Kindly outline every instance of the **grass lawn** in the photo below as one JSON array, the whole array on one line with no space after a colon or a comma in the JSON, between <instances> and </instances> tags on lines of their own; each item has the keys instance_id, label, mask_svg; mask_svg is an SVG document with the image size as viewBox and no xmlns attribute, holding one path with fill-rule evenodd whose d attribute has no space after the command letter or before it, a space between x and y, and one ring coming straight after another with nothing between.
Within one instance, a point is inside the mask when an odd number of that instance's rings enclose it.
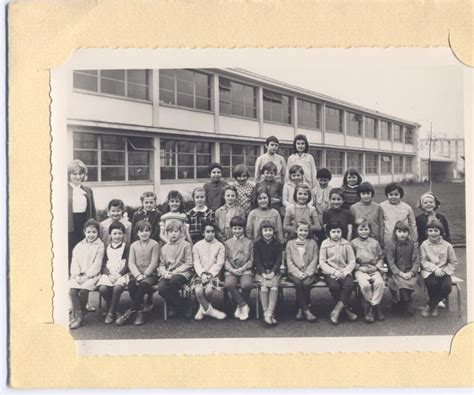
<instances>
[{"instance_id":1,"label":"grass lawn","mask_svg":"<svg viewBox=\"0 0 474 395\"><path fill-rule=\"evenodd\" d=\"M465 198L465 183L436 183L432 185L432 190L441 202L439 212L445 214L449 223L450 231L453 244L465 244L466 240L466 221ZM417 207L419 197L429 189L429 184L413 184L411 185L402 185L405 191L405 195L403 201L411 206L417 216L421 211ZM375 187L376 193L374 200L379 203L385 200L384 190L384 186Z\"/></svg>"}]
</instances>

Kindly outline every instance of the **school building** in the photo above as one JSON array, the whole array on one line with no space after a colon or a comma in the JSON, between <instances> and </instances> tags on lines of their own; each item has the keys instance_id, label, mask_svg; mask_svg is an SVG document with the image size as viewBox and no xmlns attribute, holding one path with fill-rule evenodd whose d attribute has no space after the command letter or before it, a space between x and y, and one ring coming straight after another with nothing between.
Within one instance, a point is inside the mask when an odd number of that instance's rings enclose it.
<instances>
[{"instance_id":1,"label":"school building","mask_svg":"<svg viewBox=\"0 0 474 395\"><path fill-rule=\"evenodd\" d=\"M420 168L419 172L421 180L429 180L429 161L431 161L431 175L432 181L438 182L455 181L460 181L464 179L465 169L465 147L463 138L443 138L431 138L431 156L430 153L430 139L419 139L420 155Z\"/></svg>"},{"instance_id":2,"label":"school building","mask_svg":"<svg viewBox=\"0 0 474 395\"><path fill-rule=\"evenodd\" d=\"M418 179L418 124L240 69L155 69L151 70L77 70L69 74L67 106L68 154L69 159L81 159L87 164L89 171L87 184L93 188L97 207L103 209L111 198L121 198L129 205L138 206L140 193L154 189L162 202L170 190L178 189L188 198L193 188L208 181L207 167L210 162L217 161L223 165L225 177L231 177L231 168L240 163L246 163L253 175L255 159L264 152L265 139L272 135L277 136L281 144L279 153L287 158L292 152L292 144L295 134L305 134L310 144L310 152L314 157L317 168L326 167L332 171L334 185L341 185L343 172L349 167L358 167L366 180L378 185L410 178Z\"/></svg>"}]
</instances>

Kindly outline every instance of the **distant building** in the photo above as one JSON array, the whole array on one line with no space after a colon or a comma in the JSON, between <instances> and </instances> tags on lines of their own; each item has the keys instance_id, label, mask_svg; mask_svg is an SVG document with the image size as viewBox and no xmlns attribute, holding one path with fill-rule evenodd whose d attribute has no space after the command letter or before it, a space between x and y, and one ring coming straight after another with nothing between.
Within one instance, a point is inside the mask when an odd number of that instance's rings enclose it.
<instances>
[{"instance_id":1,"label":"distant building","mask_svg":"<svg viewBox=\"0 0 474 395\"><path fill-rule=\"evenodd\" d=\"M93 188L98 207L103 208L111 198L118 197L130 205L139 205L139 196L144 191L155 190L162 202L170 190L178 189L188 197L193 188L208 181L207 167L210 162L218 161L224 166L224 177L231 177L231 168L240 163L246 164L253 173L256 158L264 152L264 140L271 135L277 136L281 143L280 154L287 157L291 154L294 136L301 133L307 136L317 168L327 167L332 171L334 185L341 185L343 172L349 167L357 167L368 181L378 185L410 178L418 179L418 124L246 71L239 69L155 69L151 70L76 70L67 77L67 107L68 157L82 159L89 167L88 184Z\"/></svg>"},{"instance_id":2,"label":"distant building","mask_svg":"<svg viewBox=\"0 0 474 395\"><path fill-rule=\"evenodd\" d=\"M433 181L446 181L459 180L464 178L465 165L464 154L464 138L433 138L431 145L431 172ZM420 151L420 174L421 180L429 180L429 175L428 163L429 161L429 139L420 139L419 145Z\"/></svg>"}]
</instances>

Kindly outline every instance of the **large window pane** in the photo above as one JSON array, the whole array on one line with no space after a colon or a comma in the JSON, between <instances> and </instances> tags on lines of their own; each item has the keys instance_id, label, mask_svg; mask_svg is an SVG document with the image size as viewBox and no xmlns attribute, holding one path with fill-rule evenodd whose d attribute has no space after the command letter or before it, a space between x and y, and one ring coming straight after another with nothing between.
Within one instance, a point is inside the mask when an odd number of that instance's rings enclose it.
<instances>
[{"instance_id":1,"label":"large window pane","mask_svg":"<svg viewBox=\"0 0 474 395\"><path fill-rule=\"evenodd\" d=\"M378 172L378 158L377 154L366 154L366 174L377 174Z\"/></svg>"},{"instance_id":2,"label":"large window pane","mask_svg":"<svg viewBox=\"0 0 474 395\"><path fill-rule=\"evenodd\" d=\"M150 169L147 167L143 167L129 166L128 175L129 173L129 180L149 180L150 178Z\"/></svg>"},{"instance_id":3,"label":"large window pane","mask_svg":"<svg viewBox=\"0 0 474 395\"><path fill-rule=\"evenodd\" d=\"M339 151L327 151L326 156L326 160L328 169L330 170L333 175L342 175L343 171L344 153Z\"/></svg>"},{"instance_id":4,"label":"large window pane","mask_svg":"<svg viewBox=\"0 0 474 395\"><path fill-rule=\"evenodd\" d=\"M99 168L95 167L88 166L88 168L87 181L92 182L98 181L98 169Z\"/></svg>"},{"instance_id":5,"label":"large window pane","mask_svg":"<svg viewBox=\"0 0 474 395\"><path fill-rule=\"evenodd\" d=\"M128 84L128 97L146 100L148 99L148 88L145 86L136 85L132 84Z\"/></svg>"},{"instance_id":6,"label":"large window pane","mask_svg":"<svg viewBox=\"0 0 474 395\"><path fill-rule=\"evenodd\" d=\"M110 79L114 79L122 81L125 81L125 70L101 70L101 77L109 78Z\"/></svg>"},{"instance_id":7,"label":"large window pane","mask_svg":"<svg viewBox=\"0 0 474 395\"><path fill-rule=\"evenodd\" d=\"M176 171L175 167L161 167L160 171L161 173L161 179L163 180L172 179L176 179L176 176L175 171Z\"/></svg>"},{"instance_id":8,"label":"large window pane","mask_svg":"<svg viewBox=\"0 0 474 395\"><path fill-rule=\"evenodd\" d=\"M87 166L92 165L96 165L98 160L98 155L97 151L80 151L76 150L75 152L74 150L74 159L78 159L84 162Z\"/></svg>"},{"instance_id":9,"label":"large window pane","mask_svg":"<svg viewBox=\"0 0 474 395\"><path fill-rule=\"evenodd\" d=\"M104 167L103 165L102 170L102 181L125 181L125 167Z\"/></svg>"},{"instance_id":10,"label":"large window pane","mask_svg":"<svg viewBox=\"0 0 474 395\"><path fill-rule=\"evenodd\" d=\"M347 133L348 135L357 136L361 136L362 132L362 116L359 114L352 113L347 111L346 115L347 121L346 119L347 125Z\"/></svg>"},{"instance_id":11,"label":"large window pane","mask_svg":"<svg viewBox=\"0 0 474 395\"><path fill-rule=\"evenodd\" d=\"M390 141L391 139L389 126L388 122L384 121L380 121L380 136L381 140L386 140Z\"/></svg>"},{"instance_id":12,"label":"large window pane","mask_svg":"<svg viewBox=\"0 0 474 395\"><path fill-rule=\"evenodd\" d=\"M123 82L112 80L102 78L101 81L101 92L104 93L108 94L121 96L125 96L125 86L124 82Z\"/></svg>"},{"instance_id":13,"label":"large window pane","mask_svg":"<svg viewBox=\"0 0 474 395\"><path fill-rule=\"evenodd\" d=\"M342 132L342 111L331 107L326 106L326 130L336 132Z\"/></svg>"},{"instance_id":14,"label":"large window pane","mask_svg":"<svg viewBox=\"0 0 474 395\"><path fill-rule=\"evenodd\" d=\"M193 166L194 164L194 154L178 154L178 166Z\"/></svg>"},{"instance_id":15,"label":"large window pane","mask_svg":"<svg viewBox=\"0 0 474 395\"><path fill-rule=\"evenodd\" d=\"M125 138L120 136L107 135L103 135L105 136L102 136L102 149L107 150L124 150L125 148Z\"/></svg>"},{"instance_id":16,"label":"large window pane","mask_svg":"<svg viewBox=\"0 0 474 395\"><path fill-rule=\"evenodd\" d=\"M148 85L148 75L146 70L129 70L127 71L128 75L128 82L131 83L139 84L144 85Z\"/></svg>"},{"instance_id":17,"label":"large window pane","mask_svg":"<svg viewBox=\"0 0 474 395\"><path fill-rule=\"evenodd\" d=\"M264 90L263 101L264 99L264 119L268 121L287 124L291 124L292 118L291 104L289 96L270 91Z\"/></svg>"},{"instance_id":18,"label":"large window pane","mask_svg":"<svg viewBox=\"0 0 474 395\"><path fill-rule=\"evenodd\" d=\"M128 164L131 165L138 165L142 166L147 165L150 163L150 158L149 160L150 153L145 151L136 151L134 152L129 152L128 155Z\"/></svg>"},{"instance_id":19,"label":"large window pane","mask_svg":"<svg viewBox=\"0 0 474 395\"><path fill-rule=\"evenodd\" d=\"M73 140L74 148L95 149L97 149L98 145L98 139L97 135L86 133L74 133L73 136Z\"/></svg>"},{"instance_id":20,"label":"large window pane","mask_svg":"<svg viewBox=\"0 0 474 395\"><path fill-rule=\"evenodd\" d=\"M178 179L191 179L195 178L194 175L194 167L190 166L188 167L178 167Z\"/></svg>"},{"instance_id":21,"label":"large window pane","mask_svg":"<svg viewBox=\"0 0 474 395\"><path fill-rule=\"evenodd\" d=\"M365 117L365 137L375 139L377 139L376 123L375 119L369 117Z\"/></svg>"},{"instance_id":22,"label":"large window pane","mask_svg":"<svg viewBox=\"0 0 474 395\"><path fill-rule=\"evenodd\" d=\"M104 165L121 165L125 164L125 152L103 151L102 153L101 160L101 164Z\"/></svg>"},{"instance_id":23,"label":"large window pane","mask_svg":"<svg viewBox=\"0 0 474 395\"><path fill-rule=\"evenodd\" d=\"M84 74L82 73L74 72L73 77L73 84L74 88L97 92L98 90L98 80L97 76L93 76Z\"/></svg>"},{"instance_id":24,"label":"large window pane","mask_svg":"<svg viewBox=\"0 0 474 395\"><path fill-rule=\"evenodd\" d=\"M180 106L182 106L194 108L194 100L192 95L186 95L178 93L177 98L177 104Z\"/></svg>"}]
</instances>

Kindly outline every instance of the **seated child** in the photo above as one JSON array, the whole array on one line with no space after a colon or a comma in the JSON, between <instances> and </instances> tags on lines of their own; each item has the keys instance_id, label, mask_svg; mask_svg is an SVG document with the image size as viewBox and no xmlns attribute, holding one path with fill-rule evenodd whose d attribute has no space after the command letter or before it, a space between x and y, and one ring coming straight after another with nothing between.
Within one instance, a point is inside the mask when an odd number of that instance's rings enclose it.
<instances>
[{"instance_id":1,"label":"seated child","mask_svg":"<svg viewBox=\"0 0 474 395\"><path fill-rule=\"evenodd\" d=\"M415 314L415 308L412 301L412 293L416 291L423 291L423 286L421 278L418 273L420 265L418 250L413 242L409 237L409 225L404 221L397 221L394 228L392 237L386 245L386 257L389 269L388 278L388 285L392 295L393 307L396 310L400 309L411 315Z\"/></svg>"},{"instance_id":2,"label":"seated child","mask_svg":"<svg viewBox=\"0 0 474 395\"><path fill-rule=\"evenodd\" d=\"M288 269L288 279L295 284L296 296L298 307L296 318L298 320L304 319L309 322L315 322L317 319L310 309L311 301L311 287L317 277L318 247L316 242L312 239L308 238L310 231L310 225L307 221L301 220L296 224L296 230L297 238L292 240L288 241L286 248L286 262Z\"/></svg>"},{"instance_id":3,"label":"seated child","mask_svg":"<svg viewBox=\"0 0 474 395\"><path fill-rule=\"evenodd\" d=\"M195 203L195 207L190 210L187 214L187 221L189 225L189 231L192 242L194 244L203 239L203 231L202 224L205 222L215 222L215 215L214 211L207 207L205 203L206 197L205 191L203 187L198 187L193 190L192 195L193 199Z\"/></svg>"},{"instance_id":4,"label":"seated child","mask_svg":"<svg viewBox=\"0 0 474 395\"><path fill-rule=\"evenodd\" d=\"M255 163L255 182L260 181L263 173L262 167L268 162L273 162L275 165L277 170L276 173L276 180L283 183L285 176L286 166L286 162L283 156L277 154L279 147L279 141L277 137L273 136L269 136L266 140L265 147L268 151L266 153L258 157Z\"/></svg>"},{"instance_id":5,"label":"seated child","mask_svg":"<svg viewBox=\"0 0 474 395\"><path fill-rule=\"evenodd\" d=\"M289 180L286 181L283 187L283 194L282 201L283 205L286 209L290 206L295 204L294 195L295 187L302 182L303 178L303 168L299 165L293 165L289 170Z\"/></svg>"},{"instance_id":6,"label":"seated child","mask_svg":"<svg viewBox=\"0 0 474 395\"><path fill-rule=\"evenodd\" d=\"M220 288L219 281L219 275L224 264L225 258L225 248L223 244L216 239L216 227L215 223L205 223L203 226L204 239L200 241L193 246L194 270L197 275L193 281L193 287L197 300L199 303L199 308L194 318L196 320L202 320L205 315L221 320L226 318L226 314L212 306L211 302L214 294L214 290Z\"/></svg>"},{"instance_id":7,"label":"seated child","mask_svg":"<svg viewBox=\"0 0 474 395\"><path fill-rule=\"evenodd\" d=\"M282 199L283 185L280 181L276 181L275 177L276 173L276 165L272 162L268 162L262 167L263 175L263 179L256 183L255 190L260 190L264 189L268 194L271 198L271 208L276 209L280 214L282 205Z\"/></svg>"},{"instance_id":8,"label":"seated child","mask_svg":"<svg viewBox=\"0 0 474 395\"><path fill-rule=\"evenodd\" d=\"M182 287L187 284L193 273L193 268L192 249L191 244L182 237L183 229L183 225L181 221L175 220L169 220L166 225L166 231L168 236L169 242L162 247L160 251L159 274L161 277L158 283L158 292L166 301L170 308L170 313L174 312L187 318L191 317L190 309L180 297L179 292Z\"/></svg>"},{"instance_id":9,"label":"seated child","mask_svg":"<svg viewBox=\"0 0 474 395\"><path fill-rule=\"evenodd\" d=\"M236 180L235 187L237 191L237 205L241 207L244 211L246 216L250 212L252 203L252 199L254 194L255 184L249 181L250 174L248 168L242 164L238 164L233 170L233 176Z\"/></svg>"},{"instance_id":10,"label":"seated child","mask_svg":"<svg viewBox=\"0 0 474 395\"><path fill-rule=\"evenodd\" d=\"M231 219L235 216L245 216L245 212L241 207L236 204L237 193L236 186L228 185L224 191L224 196L225 204L216 210L215 217L215 221L217 225L217 238L222 242L224 242L232 237L232 230L230 225Z\"/></svg>"},{"instance_id":11,"label":"seated child","mask_svg":"<svg viewBox=\"0 0 474 395\"><path fill-rule=\"evenodd\" d=\"M263 221L260 225L258 233L258 238L254 245L254 259L256 271L255 281L259 284L260 288L261 305L263 310L265 323L269 326L274 326L278 323L274 316L278 298L278 290L281 280L280 268L282 261L282 245L275 234L275 227L273 223L269 221Z\"/></svg>"},{"instance_id":12,"label":"seated child","mask_svg":"<svg viewBox=\"0 0 474 395\"><path fill-rule=\"evenodd\" d=\"M440 221L437 220L428 222L427 229L428 239L423 242L420 249L421 253L421 265L422 269L421 274L424 279L429 295L429 301L426 307L422 311L422 317L438 316L438 303L443 300L449 297L452 287L452 281L451 277L455 271L457 264L457 258L453 247L450 243L443 239L444 235L444 227Z\"/></svg>"},{"instance_id":13,"label":"seated child","mask_svg":"<svg viewBox=\"0 0 474 395\"><path fill-rule=\"evenodd\" d=\"M342 225L342 238L350 241L352 237L353 219L352 213L348 210L342 207L344 202L344 196L343 191L339 188L335 188L330 191L330 206L323 214L323 224L327 235L327 228L329 223L333 223L337 222Z\"/></svg>"},{"instance_id":14,"label":"seated child","mask_svg":"<svg viewBox=\"0 0 474 395\"><path fill-rule=\"evenodd\" d=\"M334 309L330 312L330 321L336 325L339 323L339 318L342 311L344 311L349 321L356 321L357 315L351 311L348 306L351 294L355 289L354 280L352 274L355 267L355 257L353 249L350 243L342 237L342 233L345 226L339 222L329 222L326 228L328 239L323 240L320 251L320 267L323 273L324 279L328 286L331 294L336 302Z\"/></svg>"},{"instance_id":15,"label":"seated child","mask_svg":"<svg viewBox=\"0 0 474 395\"><path fill-rule=\"evenodd\" d=\"M206 195L206 205L215 212L217 209L225 203L223 197L224 188L228 185L226 182L221 180L222 174L222 166L216 162L211 162L208 167L208 171L210 178L210 182L204 184L204 188Z\"/></svg>"},{"instance_id":16,"label":"seated child","mask_svg":"<svg viewBox=\"0 0 474 395\"><path fill-rule=\"evenodd\" d=\"M124 314L117 318L116 325L120 326L124 325L135 315L134 325L138 326L144 324L144 295L154 293L152 288L157 282L157 268L160 251L160 247L158 242L150 238L152 230L152 226L148 221L142 220L137 225L137 232L139 239L130 245L130 250L128 264L130 271L128 289L131 302L131 306Z\"/></svg>"},{"instance_id":17,"label":"seated child","mask_svg":"<svg viewBox=\"0 0 474 395\"><path fill-rule=\"evenodd\" d=\"M69 293L72 306L72 317L69 325L70 329L76 329L85 324L84 317L84 312L87 302L89 291L94 290L99 279L104 253L104 245L99 236L100 225L97 221L90 219L84 223L84 236L86 237L73 248L69 284L70 289Z\"/></svg>"},{"instance_id":18,"label":"seated child","mask_svg":"<svg viewBox=\"0 0 474 395\"><path fill-rule=\"evenodd\" d=\"M142 204L142 208L136 211L132 217L131 238L130 244L138 240L137 225L140 222L144 220L150 223L151 227L151 234L150 238L156 241L160 241L160 229L159 224L162 213L156 208L157 198L155 192L144 192L140 198Z\"/></svg>"},{"instance_id":19,"label":"seated child","mask_svg":"<svg viewBox=\"0 0 474 395\"><path fill-rule=\"evenodd\" d=\"M102 268L102 274L97 284L100 293L106 302L107 306L107 312L104 323L109 324L115 322L117 308L123 291L129 280L127 259L128 261L129 249L125 242L126 229L122 222L113 222L108 229L110 241L106 248Z\"/></svg>"},{"instance_id":20,"label":"seated child","mask_svg":"<svg viewBox=\"0 0 474 395\"><path fill-rule=\"evenodd\" d=\"M358 195L357 190L358 186L362 183L362 177L357 169L352 167L347 170L346 171L343 177L343 184L341 188L344 194L344 201L343 208L350 209L352 205L360 200L360 196Z\"/></svg>"},{"instance_id":21,"label":"seated child","mask_svg":"<svg viewBox=\"0 0 474 395\"><path fill-rule=\"evenodd\" d=\"M448 222L446 217L441 213L437 211L440 205L440 202L434 193L428 192L421 196L419 201L418 206L422 211L422 213L415 217L418 235L418 240L420 244L428 238L427 233L427 223L433 220L439 220L443 226L445 233L443 239L448 242L451 242Z\"/></svg>"},{"instance_id":22,"label":"seated child","mask_svg":"<svg viewBox=\"0 0 474 395\"><path fill-rule=\"evenodd\" d=\"M118 199L112 199L108 205L108 218L100 223L100 236L102 240L106 246L110 244L109 234L110 236L109 229L110 225L115 222L119 222L123 224L125 228L124 243L129 243L131 239L131 233L132 225L128 220L123 217L125 210L125 206L122 200Z\"/></svg>"},{"instance_id":23,"label":"seated child","mask_svg":"<svg viewBox=\"0 0 474 395\"><path fill-rule=\"evenodd\" d=\"M366 322L372 323L376 320L381 321L385 319L381 309L381 303L385 286L384 279L382 273L388 272L383 263L383 253L378 241L371 237L371 225L368 220L364 219L355 223L358 237L352 240L352 245L356 259L356 265L354 277L358 282L363 298L362 302L363 304Z\"/></svg>"},{"instance_id":24,"label":"seated child","mask_svg":"<svg viewBox=\"0 0 474 395\"><path fill-rule=\"evenodd\" d=\"M237 305L234 316L243 321L248 320L250 309L249 305L250 297L250 293L253 286L254 277L252 272L253 266L253 242L244 235L245 223L245 219L240 216L234 216L230 222L230 228L232 229L233 237L228 239L225 243L226 250L225 269L225 287L229 292L233 301ZM240 283L241 289L240 293L237 287Z\"/></svg>"}]
</instances>

